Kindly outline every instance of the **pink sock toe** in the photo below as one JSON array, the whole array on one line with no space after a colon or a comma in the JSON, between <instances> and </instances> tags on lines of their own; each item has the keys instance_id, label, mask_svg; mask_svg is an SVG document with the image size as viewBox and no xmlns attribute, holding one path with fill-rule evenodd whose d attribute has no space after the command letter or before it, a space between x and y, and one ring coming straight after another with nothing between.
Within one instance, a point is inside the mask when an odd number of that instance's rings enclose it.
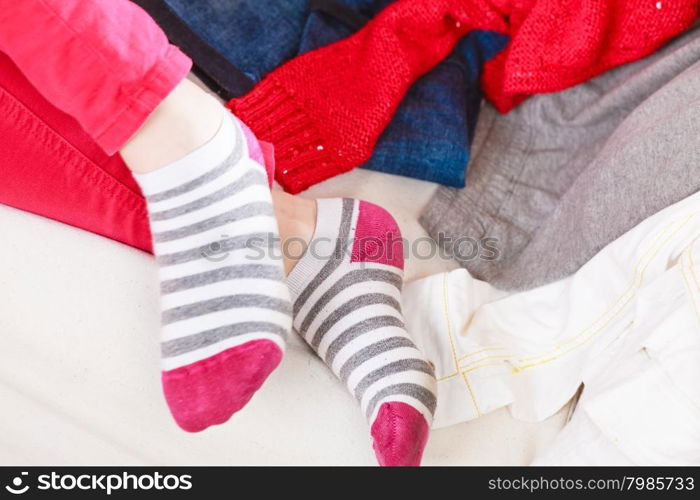
<instances>
[{"instance_id":1,"label":"pink sock toe","mask_svg":"<svg viewBox=\"0 0 700 500\"><path fill-rule=\"evenodd\" d=\"M371 435L373 439L373 447L380 466L419 466L429 433L429 426L423 415L410 405L400 402L389 402L382 405L374 422L371 429Z\"/></svg>"},{"instance_id":2,"label":"pink sock toe","mask_svg":"<svg viewBox=\"0 0 700 500\"><path fill-rule=\"evenodd\" d=\"M255 340L224 351L216 355L186 366L162 373L162 384L166 400L176 421L181 428L189 432L199 432L210 426L224 423L236 412L246 405L251 398L281 361L283 352L276 343L268 340Z\"/></svg>"}]
</instances>

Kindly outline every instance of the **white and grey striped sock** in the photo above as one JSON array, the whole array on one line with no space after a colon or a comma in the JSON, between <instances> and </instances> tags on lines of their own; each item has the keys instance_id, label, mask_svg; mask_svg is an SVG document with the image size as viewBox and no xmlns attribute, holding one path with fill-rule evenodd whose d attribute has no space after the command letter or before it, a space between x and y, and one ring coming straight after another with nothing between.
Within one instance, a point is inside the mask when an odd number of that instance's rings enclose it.
<instances>
[{"instance_id":1,"label":"white and grey striped sock","mask_svg":"<svg viewBox=\"0 0 700 500\"><path fill-rule=\"evenodd\" d=\"M146 197L161 287L162 323L162 379L165 396L175 420L183 429L194 432L225 421L248 401L281 359L287 333L291 328L291 303L281 260L271 258L270 251L278 244L278 232L265 168L249 156L248 140L240 123L222 107L222 124L215 136L198 150L163 168L136 178Z\"/></svg>"},{"instance_id":2,"label":"white and grey striped sock","mask_svg":"<svg viewBox=\"0 0 700 500\"><path fill-rule=\"evenodd\" d=\"M305 254L288 276L293 301L294 327L354 395L370 423L375 452L381 465L419 465L436 405L436 384L433 368L406 333L401 312L400 295L403 279L403 247L399 230L393 218L383 209L370 203L349 199L318 199L317 204L317 223L314 236Z\"/></svg>"}]
</instances>

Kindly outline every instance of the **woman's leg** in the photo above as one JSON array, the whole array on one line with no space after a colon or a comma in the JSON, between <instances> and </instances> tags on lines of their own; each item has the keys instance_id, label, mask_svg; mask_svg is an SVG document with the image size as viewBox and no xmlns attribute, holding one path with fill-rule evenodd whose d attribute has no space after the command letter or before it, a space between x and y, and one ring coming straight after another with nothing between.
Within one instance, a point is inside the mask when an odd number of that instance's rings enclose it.
<instances>
[{"instance_id":1,"label":"woman's leg","mask_svg":"<svg viewBox=\"0 0 700 500\"><path fill-rule=\"evenodd\" d=\"M419 465L435 408L436 385L432 366L415 346L405 330L400 303L403 261L403 241L397 224L386 211L369 203L353 200L312 200L274 190L272 196L281 242L281 254L292 291L294 323L297 330L356 397L370 424L374 449L381 465ZM163 129L172 123L163 114ZM157 166L161 159L143 167ZM343 234L343 219L346 219L346 234ZM341 252L334 251L340 242Z\"/></svg>"},{"instance_id":2,"label":"woman's leg","mask_svg":"<svg viewBox=\"0 0 700 500\"><path fill-rule=\"evenodd\" d=\"M405 330L401 306L401 291L403 280L404 245L398 225L392 216L382 208L367 202L349 199L323 199L315 201L276 192L273 196L285 258L285 266L292 295L294 327L356 398L370 424L373 447L381 465L419 465L436 407L436 383L433 366L417 348Z\"/></svg>"},{"instance_id":3,"label":"woman's leg","mask_svg":"<svg viewBox=\"0 0 700 500\"><path fill-rule=\"evenodd\" d=\"M55 106L75 118L89 135L109 154L114 154L132 137L152 112L186 75L191 67L191 61L176 47L169 43L164 33L142 9L128 0L0 0L0 51L7 53L32 84Z\"/></svg>"},{"instance_id":4,"label":"woman's leg","mask_svg":"<svg viewBox=\"0 0 700 500\"><path fill-rule=\"evenodd\" d=\"M240 123L210 95L197 96L200 90L183 83L122 150L126 161L143 173L133 173L146 198L155 253L161 282L163 381L164 393L174 416L181 427L189 431L198 431L223 422L244 406L280 362L291 323L291 305L279 249L278 231L265 167L249 156L251 146ZM208 128L213 121L214 131L210 137ZM192 116L187 110L192 106L197 109Z\"/></svg>"},{"instance_id":5,"label":"woman's leg","mask_svg":"<svg viewBox=\"0 0 700 500\"><path fill-rule=\"evenodd\" d=\"M281 239L281 255L292 292L295 327L358 400L370 423L375 452L381 465L419 465L434 413L436 384L432 367L406 333L400 306L403 262L403 244L398 226L388 213L375 205L354 200L311 200L274 190L272 196ZM153 122L143 129L150 135L144 143L147 153L151 143L160 143L164 137L178 137L168 110L153 115ZM143 170L150 170L167 161L171 152L166 150L148 161L138 153L141 131L127 149L141 161ZM180 97L172 102L173 107L184 106L189 92L183 91ZM194 146L184 141L181 153L185 153ZM184 138L192 137L194 133L186 132ZM333 251L340 244L340 252Z\"/></svg>"},{"instance_id":6,"label":"woman's leg","mask_svg":"<svg viewBox=\"0 0 700 500\"><path fill-rule=\"evenodd\" d=\"M108 154L121 149L146 198L162 292L162 378L165 397L179 426L192 432L223 422L245 405L280 361L291 322L289 296L281 260L273 258L278 233L265 168L249 156L249 144L241 124L213 98L183 79L191 63L176 47L172 47L148 14L127 0L0 0L0 49L9 55L33 85L56 106L74 117Z\"/></svg>"},{"instance_id":7,"label":"woman's leg","mask_svg":"<svg viewBox=\"0 0 700 500\"><path fill-rule=\"evenodd\" d=\"M256 141L210 97L182 79L190 62L166 41L162 33L143 12L125 0L24 0L20 2L0 0L0 49L8 53L36 87L58 107L74 116L88 133L110 154L120 149L146 196L163 294L163 384L166 398L179 425L193 432L224 421L244 405L280 361L291 309L281 261L270 250L278 250L277 223L263 166L250 157ZM285 264L294 293L297 328L354 393L371 421L375 448L381 464L410 465L420 461L434 404L431 370L402 330L398 291L401 285L402 255L394 255L392 237L400 235L393 219L375 205L349 200L326 200L317 215L316 202L276 194L276 208L280 224L290 259ZM342 253L299 255L314 232L332 245L343 242ZM339 293L346 293L359 310L334 309ZM327 340L340 333L349 342L337 347L330 361ZM343 328L346 312L353 325L351 339ZM379 244L380 256L364 247ZM320 325L312 319L328 315ZM339 219L339 228L327 222Z\"/></svg>"},{"instance_id":8,"label":"woman's leg","mask_svg":"<svg viewBox=\"0 0 700 500\"><path fill-rule=\"evenodd\" d=\"M185 79L177 85L149 116L137 132L120 150L120 154L132 172L136 174L144 174L161 168L185 156L207 142L214 136L222 121L221 105L194 83Z\"/></svg>"}]
</instances>

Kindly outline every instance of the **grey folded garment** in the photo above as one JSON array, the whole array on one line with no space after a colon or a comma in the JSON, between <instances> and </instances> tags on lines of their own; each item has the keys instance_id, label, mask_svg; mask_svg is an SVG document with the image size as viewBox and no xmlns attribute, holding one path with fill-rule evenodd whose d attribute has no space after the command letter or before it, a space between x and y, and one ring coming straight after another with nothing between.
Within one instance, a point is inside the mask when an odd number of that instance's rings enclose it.
<instances>
[{"instance_id":1,"label":"grey folded garment","mask_svg":"<svg viewBox=\"0 0 700 500\"><path fill-rule=\"evenodd\" d=\"M563 92L534 96L505 116L485 103L476 132L466 189L439 188L420 217L422 225L445 248L460 238L480 241L484 248L476 258L473 251L454 256L474 276L505 290L526 290L573 274L602 248L652 214L700 190L700 27L696 26L652 56L614 70ZM491 247L496 247L498 256L494 260Z\"/></svg>"}]
</instances>

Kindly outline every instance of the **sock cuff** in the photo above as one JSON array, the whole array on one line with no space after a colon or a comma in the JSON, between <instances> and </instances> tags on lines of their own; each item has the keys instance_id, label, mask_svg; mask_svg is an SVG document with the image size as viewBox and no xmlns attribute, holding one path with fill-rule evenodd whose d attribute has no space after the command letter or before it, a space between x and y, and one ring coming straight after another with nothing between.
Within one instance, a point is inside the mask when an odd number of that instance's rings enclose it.
<instances>
[{"instance_id":1,"label":"sock cuff","mask_svg":"<svg viewBox=\"0 0 700 500\"><path fill-rule=\"evenodd\" d=\"M341 250L340 260L346 258L349 262L355 220L357 216L356 204L357 200L349 199L333 198L331 199L317 199L317 214L316 227L309 246L306 252L296 264L288 276L287 281L293 297L299 296L312 280L314 280L328 262L339 257L333 252L341 237L341 227L343 223L343 218L348 216L349 211L350 223L350 229L347 242L341 242L344 246Z\"/></svg>"},{"instance_id":2,"label":"sock cuff","mask_svg":"<svg viewBox=\"0 0 700 500\"><path fill-rule=\"evenodd\" d=\"M196 179L207 172L201 166L206 165L219 165L233 155L239 159L247 156L247 147L241 126L232 115L222 108L221 113L221 124L212 138L200 147L178 160L166 166L147 173L134 175L146 199Z\"/></svg>"}]
</instances>

